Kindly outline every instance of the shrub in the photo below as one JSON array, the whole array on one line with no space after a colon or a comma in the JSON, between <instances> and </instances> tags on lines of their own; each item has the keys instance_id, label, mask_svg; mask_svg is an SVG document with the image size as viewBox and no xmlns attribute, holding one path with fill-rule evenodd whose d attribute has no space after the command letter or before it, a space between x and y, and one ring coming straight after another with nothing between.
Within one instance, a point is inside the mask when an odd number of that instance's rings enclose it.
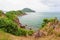
<instances>
[{"instance_id":1,"label":"shrub","mask_svg":"<svg viewBox=\"0 0 60 40\"><path fill-rule=\"evenodd\" d=\"M41 29L42 28L49 22L53 22L53 24L56 20L58 22L57 18L56 17L54 18L46 19L48 18L43 19L43 21L41 25Z\"/></svg>"},{"instance_id":2,"label":"shrub","mask_svg":"<svg viewBox=\"0 0 60 40\"><path fill-rule=\"evenodd\" d=\"M6 12L6 16L10 19L13 20L17 18L17 15L16 17L15 12Z\"/></svg>"},{"instance_id":3,"label":"shrub","mask_svg":"<svg viewBox=\"0 0 60 40\"><path fill-rule=\"evenodd\" d=\"M18 26L17 23L14 21L17 18L17 16L22 14L26 14L23 12L19 10L18 11L9 11L9 12L6 12L6 14L2 15L3 13L2 11L0 11L0 29L6 32L5 32L13 34L13 35L17 35L17 36L26 36L28 34L28 35L32 35L33 34L33 31L32 30L29 30L30 31L26 30L26 29L18 28ZM2 16L4 16L3 18ZM2 16L1 16L2 15Z\"/></svg>"},{"instance_id":4,"label":"shrub","mask_svg":"<svg viewBox=\"0 0 60 40\"><path fill-rule=\"evenodd\" d=\"M0 29L1 29L6 32L9 33L14 34L12 35L22 36L26 36L27 34L32 35L33 33L32 29L31 31L27 31L26 29L18 28L17 24L15 23L11 20L7 18L0 18Z\"/></svg>"},{"instance_id":5,"label":"shrub","mask_svg":"<svg viewBox=\"0 0 60 40\"><path fill-rule=\"evenodd\" d=\"M16 33L17 36L26 36L27 34L27 30L25 29L19 28L17 32Z\"/></svg>"},{"instance_id":6,"label":"shrub","mask_svg":"<svg viewBox=\"0 0 60 40\"><path fill-rule=\"evenodd\" d=\"M18 36L28 36L26 35L33 36L31 35L35 32L32 30L28 30L20 28L19 28L16 34Z\"/></svg>"},{"instance_id":7,"label":"shrub","mask_svg":"<svg viewBox=\"0 0 60 40\"><path fill-rule=\"evenodd\" d=\"M44 23L48 23L50 21L46 18L44 19L43 20Z\"/></svg>"},{"instance_id":8,"label":"shrub","mask_svg":"<svg viewBox=\"0 0 60 40\"><path fill-rule=\"evenodd\" d=\"M28 33L29 36L33 36L31 35L35 32L33 30L29 30Z\"/></svg>"},{"instance_id":9,"label":"shrub","mask_svg":"<svg viewBox=\"0 0 60 40\"><path fill-rule=\"evenodd\" d=\"M16 31L18 30L18 28L16 24L17 23L15 23L11 20L7 18L0 18L0 29L4 30L4 31L15 35Z\"/></svg>"}]
</instances>

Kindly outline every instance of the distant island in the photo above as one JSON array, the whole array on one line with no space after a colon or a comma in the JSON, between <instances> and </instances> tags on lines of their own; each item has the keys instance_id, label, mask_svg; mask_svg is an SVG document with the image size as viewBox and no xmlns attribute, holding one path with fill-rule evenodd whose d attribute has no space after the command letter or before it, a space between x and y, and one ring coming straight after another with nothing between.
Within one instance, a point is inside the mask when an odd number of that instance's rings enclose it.
<instances>
[{"instance_id":1,"label":"distant island","mask_svg":"<svg viewBox=\"0 0 60 40\"><path fill-rule=\"evenodd\" d=\"M24 12L35 12L35 11L29 8L25 8L21 10Z\"/></svg>"}]
</instances>

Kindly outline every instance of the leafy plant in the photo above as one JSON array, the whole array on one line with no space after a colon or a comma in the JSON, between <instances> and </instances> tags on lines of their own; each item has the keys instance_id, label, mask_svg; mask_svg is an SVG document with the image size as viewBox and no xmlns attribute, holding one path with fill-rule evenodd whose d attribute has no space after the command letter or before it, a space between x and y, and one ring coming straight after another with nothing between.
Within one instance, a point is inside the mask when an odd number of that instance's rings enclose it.
<instances>
[{"instance_id":1,"label":"leafy plant","mask_svg":"<svg viewBox=\"0 0 60 40\"><path fill-rule=\"evenodd\" d=\"M15 24L17 23L15 23L11 20L7 18L0 18L0 29L4 30L6 32L13 34L15 34L18 29L17 25Z\"/></svg>"},{"instance_id":2,"label":"leafy plant","mask_svg":"<svg viewBox=\"0 0 60 40\"><path fill-rule=\"evenodd\" d=\"M33 30L29 30L28 33L28 35L33 36L31 35L35 32Z\"/></svg>"}]
</instances>

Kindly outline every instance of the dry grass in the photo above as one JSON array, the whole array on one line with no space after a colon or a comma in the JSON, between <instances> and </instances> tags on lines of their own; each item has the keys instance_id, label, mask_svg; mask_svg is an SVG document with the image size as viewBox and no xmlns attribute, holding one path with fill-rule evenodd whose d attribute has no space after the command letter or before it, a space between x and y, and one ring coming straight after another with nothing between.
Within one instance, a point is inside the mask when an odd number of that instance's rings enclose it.
<instances>
[{"instance_id":1,"label":"dry grass","mask_svg":"<svg viewBox=\"0 0 60 40\"><path fill-rule=\"evenodd\" d=\"M0 31L0 40L60 40L60 26L58 29L58 27L54 29L50 28L51 26L49 28L49 25L41 30L44 32L45 32L45 34L50 33L48 34L52 33L54 34L48 35L43 37L35 38L32 36L26 36L28 37L22 36L16 36L6 33L2 31ZM46 33L46 32L47 32L48 33ZM56 35L57 35L57 36L56 37Z\"/></svg>"},{"instance_id":2,"label":"dry grass","mask_svg":"<svg viewBox=\"0 0 60 40\"><path fill-rule=\"evenodd\" d=\"M20 36L16 36L6 33L2 31L0 31L0 40L60 40L60 37L56 37L55 35L44 36L46 37L35 38L32 36L26 36L28 37Z\"/></svg>"},{"instance_id":3,"label":"dry grass","mask_svg":"<svg viewBox=\"0 0 60 40\"><path fill-rule=\"evenodd\" d=\"M35 38L31 36L27 37L15 37L11 40L60 40L60 37L51 36L47 36L39 38Z\"/></svg>"}]
</instances>

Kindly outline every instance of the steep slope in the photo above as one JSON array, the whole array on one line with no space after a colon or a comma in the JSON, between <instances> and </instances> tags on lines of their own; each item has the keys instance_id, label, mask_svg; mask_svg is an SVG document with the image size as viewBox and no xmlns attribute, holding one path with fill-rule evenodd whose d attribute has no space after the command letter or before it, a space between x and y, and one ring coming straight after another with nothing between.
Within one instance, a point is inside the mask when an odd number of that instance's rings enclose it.
<instances>
[{"instance_id":1,"label":"steep slope","mask_svg":"<svg viewBox=\"0 0 60 40\"><path fill-rule=\"evenodd\" d=\"M0 40L10 40L10 34L5 33L4 31L0 30Z\"/></svg>"}]
</instances>

